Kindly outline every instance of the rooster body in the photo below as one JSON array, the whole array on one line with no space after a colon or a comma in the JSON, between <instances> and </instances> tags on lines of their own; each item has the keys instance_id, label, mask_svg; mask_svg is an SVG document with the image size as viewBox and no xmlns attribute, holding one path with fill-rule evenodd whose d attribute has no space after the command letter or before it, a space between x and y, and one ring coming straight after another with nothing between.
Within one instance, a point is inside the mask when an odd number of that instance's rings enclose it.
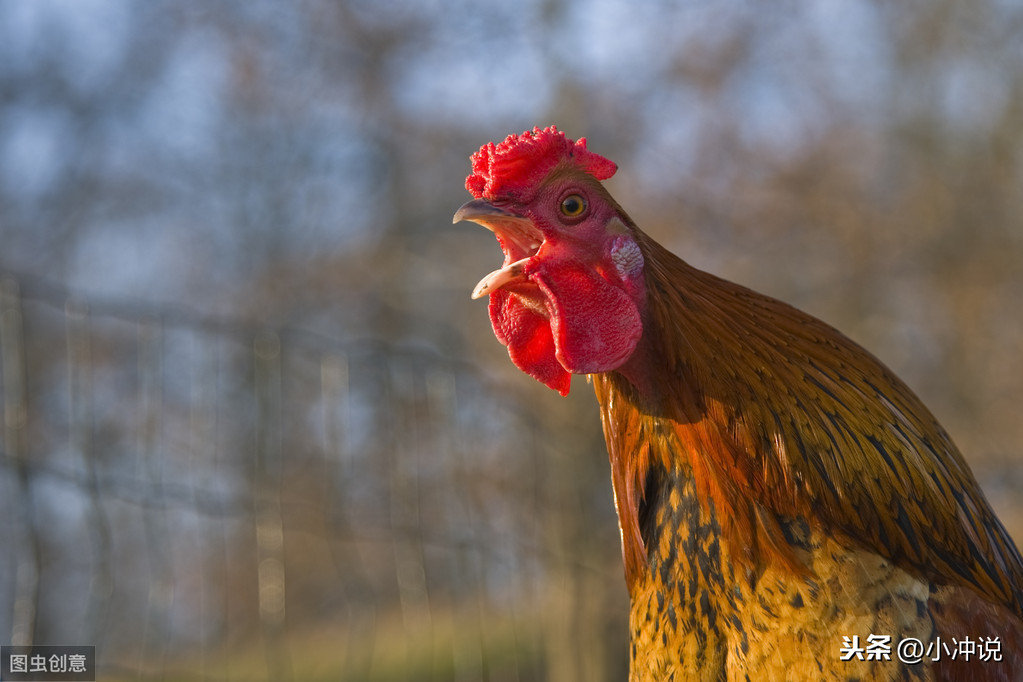
<instances>
[{"instance_id":1,"label":"rooster body","mask_svg":"<svg viewBox=\"0 0 1023 682\"><path fill-rule=\"evenodd\" d=\"M486 145L472 157L474 171L465 184L476 197L455 214L493 229L505 253L504 265L479 283L473 297L489 294L493 329L518 367L565 395L573 373L592 377L609 454L631 610L631 680L874 679L1018 680L1023 677L1023 561L948 435L910 389L878 360L832 327L777 300L697 270L646 236L599 183L616 171L616 165L550 127ZM972 657L959 653L965 639L975 643ZM910 639L921 643L919 652L899 648Z\"/></svg>"}]
</instances>

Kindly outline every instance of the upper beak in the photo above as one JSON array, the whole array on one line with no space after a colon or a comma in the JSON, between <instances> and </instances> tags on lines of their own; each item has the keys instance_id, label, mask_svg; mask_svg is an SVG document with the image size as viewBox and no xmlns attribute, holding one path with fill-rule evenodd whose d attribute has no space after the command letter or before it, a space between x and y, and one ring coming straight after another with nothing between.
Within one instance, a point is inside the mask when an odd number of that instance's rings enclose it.
<instances>
[{"instance_id":1,"label":"upper beak","mask_svg":"<svg viewBox=\"0 0 1023 682\"><path fill-rule=\"evenodd\" d=\"M478 298L523 277L522 269L528 261L536 255L544 241L544 236L529 218L498 207L483 199L474 199L461 206L453 216L453 223L468 220L482 225L495 233L505 253L505 259L503 267L487 276L478 284L473 293L473 299Z\"/></svg>"},{"instance_id":2,"label":"upper beak","mask_svg":"<svg viewBox=\"0 0 1023 682\"><path fill-rule=\"evenodd\" d=\"M478 223L490 227L486 224L488 220L498 220L502 218L518 218L520 217L504 209L498 208L485 199L474 199L463 204L456 212L453 217L453 224L466 220Z\"/></svg>"}]
</instances>

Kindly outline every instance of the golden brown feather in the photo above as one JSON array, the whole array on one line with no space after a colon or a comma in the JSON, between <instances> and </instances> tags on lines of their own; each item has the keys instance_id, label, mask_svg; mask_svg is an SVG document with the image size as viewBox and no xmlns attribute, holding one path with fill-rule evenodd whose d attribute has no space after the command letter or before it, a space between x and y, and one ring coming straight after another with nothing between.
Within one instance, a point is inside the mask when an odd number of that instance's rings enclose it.
<instances>
[{"instance_id":1,"label":"golden brown feather","mask_svg":"<svg viewBox=\"0 0 1023 682\"><path fill-rule=\"evenodd\" d=\"M781 302L692 268L633 227L645 259L649 308L645 336L626 368L642 389L614 371L593 377L610 455L628 583L633 601L633 679L732 679L734 660L761 679L956 679L1012 679L1023 666L1023 562L952 441L919 399L877 359L828 325ZM1004 662L939 661L906 668L886 661L839 661L844 636L892 636L892 659L898 640L912 636L926 643L957 638L999 637ZM830 667L820 668L821 651L832 658Z\"/></svg>"}]
</instances>

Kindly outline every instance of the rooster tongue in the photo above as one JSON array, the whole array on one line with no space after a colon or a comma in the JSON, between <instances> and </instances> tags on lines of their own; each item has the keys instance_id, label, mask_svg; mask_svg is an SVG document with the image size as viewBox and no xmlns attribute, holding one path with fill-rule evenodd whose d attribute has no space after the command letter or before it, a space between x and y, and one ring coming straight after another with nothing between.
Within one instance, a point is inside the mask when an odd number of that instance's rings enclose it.
<instances>
[{"instance_id":1,"label":"rooster tongue","mask_svg":"<svg viewBox=\"0 0 1023 682\"><path fill-rule=\"evenodd\" d=\"M507 284L523 277L523 269L527 262L531 260L532 256L528 256L505 266L488 274L477 284L472 293L472 299L477 299L494 291L501 288Z\"/></svg>"}]
</instances>

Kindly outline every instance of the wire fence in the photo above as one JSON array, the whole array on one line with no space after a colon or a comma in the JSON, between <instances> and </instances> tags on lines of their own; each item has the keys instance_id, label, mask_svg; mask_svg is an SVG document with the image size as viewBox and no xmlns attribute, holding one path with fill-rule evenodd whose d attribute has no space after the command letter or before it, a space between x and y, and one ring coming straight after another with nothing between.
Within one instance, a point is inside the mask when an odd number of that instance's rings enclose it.
<instances>
[{"instance_id":1,"label":"wire fence","mask_svg":"<svg viewBox=\"0 0 1023 682\"><path fill-rule=\"evenodd\" d=\"M0 375L3 421L0 443L0 544L0 628L13 644L95 644L102 679L597 680L625 675L625 598L605 475L575 468L579 459L602 463L601 451L581 459L570 439L550 432L549 419L538 419L513 392L472 365L432 349L373 340L339 341L300 330L196 314L184 309L83 296L36 277L7 275L0 277Z\"/></svg>"}]
</instances>

